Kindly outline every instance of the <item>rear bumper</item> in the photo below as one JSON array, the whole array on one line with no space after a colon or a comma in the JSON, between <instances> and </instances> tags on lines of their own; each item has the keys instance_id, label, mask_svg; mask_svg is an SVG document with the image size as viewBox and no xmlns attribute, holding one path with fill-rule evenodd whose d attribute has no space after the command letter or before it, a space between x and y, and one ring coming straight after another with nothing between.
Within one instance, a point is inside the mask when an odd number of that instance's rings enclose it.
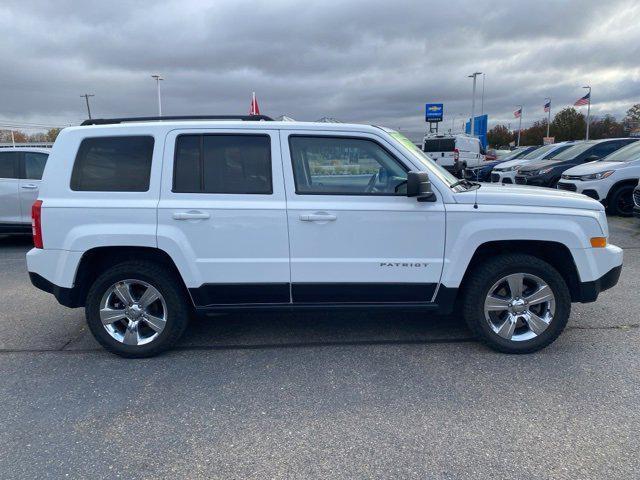
<instances>
[{"instance_id":1,"label":"rear bumper","mask_svg":"<svg viewBox=\"0 0 640 480\"><path fill-rule=\"evenodd\" d=\"M579 301L583 303L587 303L596 301L600 292L604 291L611 288L617 284L622 270L622 265L613 268L601 277L596 280L587 282L581 282L579 285L579 294L580 296Z\"/></svg>"},{"instance_id":2,"label":"rear bumper","mask_svg":"<svg viewBox=\"0 0 640 480\"><path fill-rule=\"evenodd\" d=\"M57 301L62 305L70 308L74 308L82 306L79 302L77 289L61 287L51 282L38 274L33 272L29 272L29 275L31 282L35 287L48 293L53 294Z\"/></svg>"}]
</instances>

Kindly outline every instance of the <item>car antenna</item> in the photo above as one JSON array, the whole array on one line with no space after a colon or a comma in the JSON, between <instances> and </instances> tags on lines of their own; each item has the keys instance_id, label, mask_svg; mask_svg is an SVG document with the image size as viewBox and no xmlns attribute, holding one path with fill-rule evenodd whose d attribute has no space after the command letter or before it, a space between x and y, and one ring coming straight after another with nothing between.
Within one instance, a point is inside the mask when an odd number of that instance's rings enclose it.
<instances>
[{"instance_id":1,"label":"car antenna","mask_svg":"<svg viewBox=\"0 0 640 480\"><path fill-rule=\"evenodd\" d=\"M477 186L479 187L475 189L474 202L473 208L476 209L478 209L477 196L478 198L478 191L480 187L480 185Z\"/></svg>"}]
</instances>

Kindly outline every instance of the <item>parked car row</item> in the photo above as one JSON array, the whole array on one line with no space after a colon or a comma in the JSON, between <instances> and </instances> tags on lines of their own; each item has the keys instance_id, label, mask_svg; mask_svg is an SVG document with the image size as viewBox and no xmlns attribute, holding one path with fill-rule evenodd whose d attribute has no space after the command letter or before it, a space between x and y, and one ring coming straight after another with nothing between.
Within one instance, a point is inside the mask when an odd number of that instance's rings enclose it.
<instances>
[{"instance_id":1,"label":"parked car row","mask_svg":"<svg viewBox=\"0 0 640 480\"><path fill-rule=\"evenodd\" d=\"M583 194L601 202L607 209L610 214L628 216L640 210L640 194L634 193L634 189L638 184L640 177L640 144L637 138L617 138L591 141L563 142L534 148L523 155L515 155L502 161L493 161L476 167L466 168L464 172L464 179L485 182L538 186L562 189Z\"/></svg>"}]
</instances>

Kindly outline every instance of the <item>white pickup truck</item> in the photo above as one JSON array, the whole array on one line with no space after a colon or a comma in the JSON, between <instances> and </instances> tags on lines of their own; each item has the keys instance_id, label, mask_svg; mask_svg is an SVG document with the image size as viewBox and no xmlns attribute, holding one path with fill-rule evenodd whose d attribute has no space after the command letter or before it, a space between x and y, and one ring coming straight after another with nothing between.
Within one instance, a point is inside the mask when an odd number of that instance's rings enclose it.
<instances>
[{"instance_id":1,"label":"white pickup truck","mask_svg":"<svg viewBox=\"0 0 640 480\"><path fill-rule=\"evenodd\" d=\"M347 308L414 310L417 314L461 312L474 334L492 348L509 353L534 352L551 343L566 326L572 302L594 302L601 291L616 285L622 266L622 250L608 243L608 223L601 203L576 193L547 189L482 185L454 178L400 133L376 126L320 123L274 122L263 116L225 118L98 119L61 131L47 163L40 195L32 209L34 247L26 256L32 284L55 295L61 305L84 308L91 332L106 349L126 357L153 356L177 342L191 317L198 313L264 309Z\"/></svg>"}]
</instances>

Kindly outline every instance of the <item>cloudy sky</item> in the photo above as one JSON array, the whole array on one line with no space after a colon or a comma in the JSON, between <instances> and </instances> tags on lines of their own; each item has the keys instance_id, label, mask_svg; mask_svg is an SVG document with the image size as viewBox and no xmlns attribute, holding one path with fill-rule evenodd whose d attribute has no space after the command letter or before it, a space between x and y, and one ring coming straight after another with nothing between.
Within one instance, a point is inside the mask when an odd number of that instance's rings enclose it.
<instances>
[{"instance_id":1,"label":"cloudy sky","mask_svg":"<svg viewBox=\"0 0 640 480\"><path fill-rule=\"evenodd\" d=\"M256 90L262 113L274 116L285 114L300 120L315 120L326 115L345 121L376 123L398 128L416 138L424 132L424 103L430 101L445 103L445 127L458 129L471 108L471 80L466 76L474 71L486 72L484 108L492 123L517 123L511 114L517 104L524 104L524 124L543 117L543 98L551 95L556 110L583 95L582 85L593 86L593 113L621 116L631 104L640 102L640 2L623 0L537 1L432 0L398 1L243 1L54 1L3 0L0 6L0 53L3 65L0 76L0 121L59 125L77 123L87 116L81 93L90 92L94 117L150 115L157 111L153 72L163 73L163 108L164 114L247 113L251 92ZM477 112L480 108L481 79L478 83Z\"/></svg>"}]
</instances>

